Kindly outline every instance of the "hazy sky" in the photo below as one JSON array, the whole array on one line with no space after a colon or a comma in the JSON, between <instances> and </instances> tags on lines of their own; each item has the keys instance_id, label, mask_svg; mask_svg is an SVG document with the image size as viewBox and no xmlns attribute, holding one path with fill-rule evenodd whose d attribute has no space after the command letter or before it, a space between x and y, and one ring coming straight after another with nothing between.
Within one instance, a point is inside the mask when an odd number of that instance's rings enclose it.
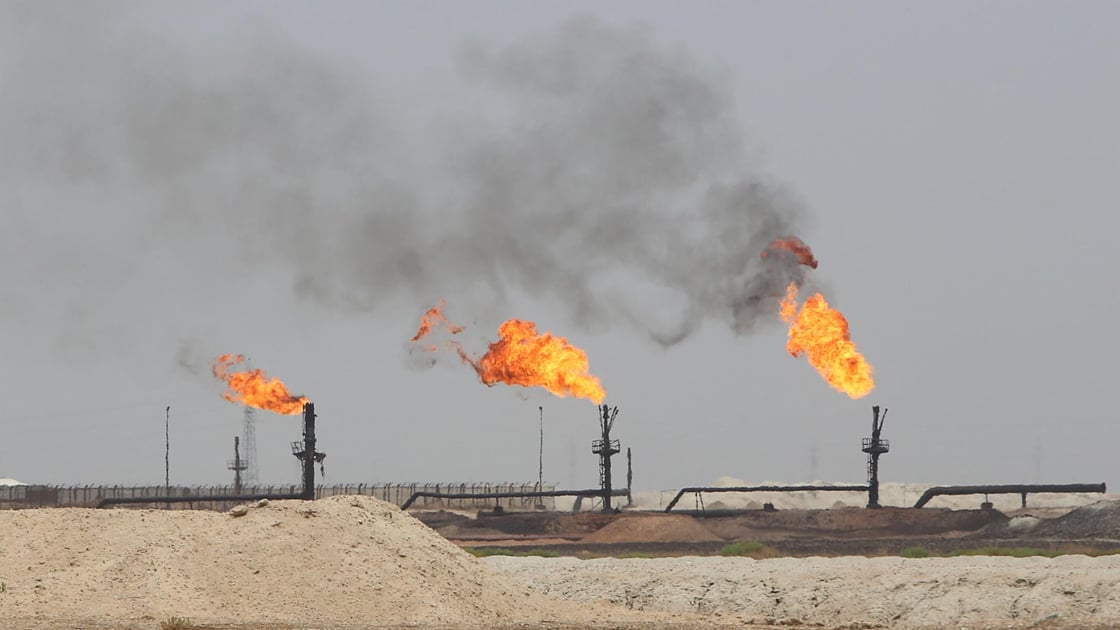
<instances>
[{"instance_id":1,"label":"hazy sky","mask_svg":"<svg viewBox=\"0 0 1120 630\"><path fill-rule=\"evenodd\" d=\"M160 483L164 473L164 408L170 405L172 483L223 483L242 414L205 370L207 359L238 352L316 402L328 482L532 481L537 475L538 406L544 406L544 477L565 487L597 485L595 405L522 388L486 387L453 357L424 370L406 344L425 308L444 297L470 351L481 352L506 317L526 318L584 348L619 414L614 435L633 451L635 487L662 490L718 479L862 481L871 404L889 407L882 479L919 482L1115 482L1120 429L1111 392L1117 373L1117 180L1120 175L1120 5L1110 2L609 3L441 2L56 3L0 2L0 381L7 396L0 417L0 475L37 483ZM877 389L858 401L829 388L806 362L785 353L786 332L769 301L743 302L743 292L782 282L759 270L759 247L784 232L803 237L821 262L808 281L848 317L853 341L874 367ZM258 411L256 429L262 481L296 484L299 470L287 443L299 438L300 419Z\"/></svg>"}]
</instances>

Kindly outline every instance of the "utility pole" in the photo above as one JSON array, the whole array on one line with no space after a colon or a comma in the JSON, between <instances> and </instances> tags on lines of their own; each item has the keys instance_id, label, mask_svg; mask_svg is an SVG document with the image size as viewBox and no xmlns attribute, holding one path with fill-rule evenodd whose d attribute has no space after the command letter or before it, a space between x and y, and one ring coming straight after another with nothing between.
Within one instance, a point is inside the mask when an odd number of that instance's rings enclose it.
<instances>
[{"instance_id":1,"label":"utility pole","mask_svg":"<svg viewBox=\"0 0 1120 630\"><path fill-rule=\"evenodd\" d=\"M543 406L539 406L540 418L540 430L539 453L538 491L543 491Z\"/></svg>"},{"instance_id":2,"label":"utility pole","mask_svg":"<svg viewBox=\"0 0 1120 630\"><path fill-rule=\"evenodd\" d=\"M628 446L627 451L627 506L629 507L633 504L632 497L632 480L633 476L632 471L632 457L631 450Z\"/></svg>"},{"instance_id":3,"label":"utility pole","mask_svg":"<svg viewBox=\"0 0 1120 630\"><path fill-rule=\"evenodd\" d=\"M170 496L169 471L169 416L170 406L168 405L165 409L165 496Z\"/></svg>"},{"instance_id":4,"label":"utility pole","mask_svg":"<svg viewBox=\"0 0 1120 630\"><path fill-rule=\"evenodd\" d=\"M539 458L538 481L537 492L544 492L543 485L543 406L539 406ZM542 497L538 497L536 504L536 509L544 509L544 502Z\"/></svg>"}]
</instances>

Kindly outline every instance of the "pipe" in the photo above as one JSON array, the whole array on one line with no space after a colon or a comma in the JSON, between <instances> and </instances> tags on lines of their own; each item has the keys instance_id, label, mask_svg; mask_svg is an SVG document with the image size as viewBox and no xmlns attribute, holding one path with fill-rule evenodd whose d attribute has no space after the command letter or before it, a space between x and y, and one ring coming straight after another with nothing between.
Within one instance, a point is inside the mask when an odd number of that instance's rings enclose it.
<instances>
[{"instance_id":1,"label":"pipe","mask_svg":"<svg viewBox=\"0 0 1120 630\"><path fill-rule=\"evenodd\" d=\"M304 444L305 454L303 460L303 498L309 500L314 499L315 475L315 459L316 451L315 420L314 403L307 402L304 406Z\"/></svg>"},{"instance_id":2,"label":"pipe","mask_svg":"<svg viewBox=\"0 0 1120 630\"><path fill-rule=\"evenodd\" d=\"M914 505L915 508L920 508L927 504L934 497L943 495L1000 494L1022 494L1025 506L1025 495L1029 493L1106 493L1106 486L1104 482L1097 484L1086 484L1082 483L1068 484L1015 484L993 485L959 486L943 486L931 487L925 491Z\"/></svg>"},{"instance_id":3,"label":"pipe","mask_svg":"<svg viewBox=\"0 0 1120 630\"><path fill-rule=\"evenodd\" d=\"M588 496L601 496L603 491L598 489L567 491L563 490L555 491L501 492L471 493L449 493L418 491L413 493L401 506L401 510L406 510L420 497L444 499L487 499L548 497L575 496L579 497ZM627 490L620 489L612 491L612 496L626 496Z\"/></svg>"},{"instance_id":4,"label":"pipe","mask_svg":"<svg viewBox=\"0 0 1120 630\"><path fill-rule=\"evenodd\" d=\"M771 492L826 491L863 492L868 491L868 486L847 485L845 486L754 486L732 487L690 487L682 488L666 507L664 512L670 512L684 494L689 493L712 493L735 492Z\"/></svg>"}]
</instances>

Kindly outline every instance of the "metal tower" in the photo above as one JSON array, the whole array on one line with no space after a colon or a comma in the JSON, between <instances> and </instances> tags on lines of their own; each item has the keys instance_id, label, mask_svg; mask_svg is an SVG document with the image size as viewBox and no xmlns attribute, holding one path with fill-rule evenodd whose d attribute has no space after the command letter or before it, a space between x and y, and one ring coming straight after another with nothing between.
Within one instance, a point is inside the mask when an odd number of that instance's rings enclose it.
<instances>
[{"instance_id":1,"label":"metal tower","mask_svg":"<svg viewBox=\"0 0 1120 630\"><path fill-rule=\"evenodd\" d=\"M868 477L868 508L880 508L879 500L878 462L880 455L889 452L889 442L880 438L881 431L885 418L887 410L883 410L881 417L878 406L872 406L873 416L872 433L870 438L862 438L862 451L868 455L867 465Z\"/></svg>"},{"instance_id":2,"label":"metal tower","mask_svg":"<svg viewBox=\"0 0 1120 630\"><path fill-rule=\"evenodd\" d=\"M239 448L239 436L234 436L234 458L227 463L227 468L234 471L234 494L238 495L242 494L242 474L247 468L247 462L241 458Z\"/></svg>"},{"instance_id":3,"label":"metal tower","mask_svg":"<svg viewBox=\"0 0 1120 630\"><path fill-rule=\"evenodd\" d=\"M250 407L246 406L244 409L243 420L243 433L242 440L244 444L245 455L241 462L245 465L243 479L248 484L255 484L259 482L258 473L257 456L255 440L255 417L254 410Z\"/></svg>"},{"instance_id":4,"label":"metal tower","mask_svg":"<svg viewBox=\"0 0 1120 630\"><path fill-rule=\"evenodd\" d=\"M303 440L291 443L292 454L301 462L303 482L303 491L300 497L306 500L314 500L316 495L314 464L319 463L322 471L322 463L327 454L315 450L317 442L315 428L316 415L313 402L306 402L303 408L304 425Z\"/></svg>"},{"instance_id":5,"label":"metal tower","mask_svg":"<svg viewBox=\"0 0 1120 630\"><path fill-rule=\"evenodd\" d=\"M620 443L617 439L611 440L610 433L619 409L615 406L613 410L607 405L602 405L600 409L600 421L602 438L593 442L593 453L600 456L600 485L602 492L602 508L604 512L611 511L612 484L611 475L611 456L620 452Z\"/></svg>"}]
</instances>

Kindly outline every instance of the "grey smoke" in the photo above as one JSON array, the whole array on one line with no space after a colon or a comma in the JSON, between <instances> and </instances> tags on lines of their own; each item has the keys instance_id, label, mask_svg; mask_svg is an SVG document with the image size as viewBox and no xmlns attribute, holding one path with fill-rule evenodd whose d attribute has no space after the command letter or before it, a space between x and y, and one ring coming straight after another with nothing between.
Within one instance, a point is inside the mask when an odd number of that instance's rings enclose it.
<instances>
[{"instance_id":1,"label":"grey smoke","mask_svg":"<svg viewBox=\"0 0 1120 630\"><path fill-rule=\"evenodd\" d=\"M152 31L130 16L127 5L113 15L75 4L25 3L1 8L0 77L0 181L8 226L0 246L48 260L53 248L75 248L85 264L61 270L46 264L20 271L11 252L0 274L29 273L71 303L93 302L99 286L147 282L142 263L158 248L188 262L185 272L215 275L230 264L286 267L297 296L334 307L364 311L400 297L417 303L417 312L441 297L461 311L497 309L515 292L552 301L585 327L638 326L661 344L678 343L705 320L720 321L742 334L774 318L786 283L806 280L792 256L758 257L774 238L797 233L803 205L794 193L750 165L727 79L639 27L623 28L581 17L512 45L466 44L457 61L462 77L493 106L484 112L469 112L434 145L425 139L420 149L439 158L425 166L410 158L411 138L403 137L364 69L312 53L263 23L250 23L202 47ZM190 261L201 246L226 252L219 260ZM32 244L12 235L35 232L42 238ZM122 238L131 243L126 254L117 251Z\"/></svg>"}]
</instances>

